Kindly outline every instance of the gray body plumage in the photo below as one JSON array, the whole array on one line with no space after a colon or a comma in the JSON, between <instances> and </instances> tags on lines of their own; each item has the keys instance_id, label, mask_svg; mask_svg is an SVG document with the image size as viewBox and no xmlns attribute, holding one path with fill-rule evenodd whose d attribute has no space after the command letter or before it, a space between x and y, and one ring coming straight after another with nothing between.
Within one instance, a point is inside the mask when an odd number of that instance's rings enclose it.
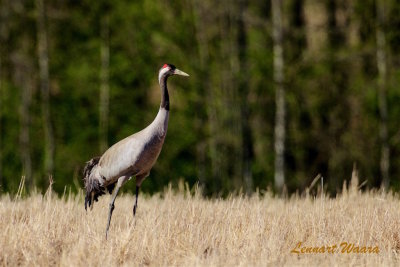
<instances>
[{"instance_id":1,"label":"gray body plumage","mask_svg":"<svg viewBox=\"0 0 400 267\"><path fill-rule=\"evenodd\" d=\"M167 131L169 115L169 112L161 107L155 119L151 124L141 131L129 136L110 147L101 157L98 165L93 168L91 175L94 176L89 179L98 179L101 186L106 187L114 183L122 176L136 176L137 182L139 186L142 181L149 173L160 153L164 142Z\"/></svg>"}]
</instances>

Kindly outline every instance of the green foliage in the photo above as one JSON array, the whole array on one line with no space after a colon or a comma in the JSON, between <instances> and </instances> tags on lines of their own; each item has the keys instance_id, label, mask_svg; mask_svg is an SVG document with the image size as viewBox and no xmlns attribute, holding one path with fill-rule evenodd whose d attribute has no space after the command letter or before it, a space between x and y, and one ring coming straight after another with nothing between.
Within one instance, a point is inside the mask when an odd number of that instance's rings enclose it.
<instances>
[{"instance_id":1,"label":"green foliage","mask_svg":"<svg viewBox=\"0 0 400 267\"><path fill-rule=\"evenodd\" d=\"M143 190L149 192L159 191L170 182L177 184L182 178L191 185L199 182L207 195L220 195L246 186L243 176L243 149L241 113L244 105L247 109L254 155L251 161L252 187L264 189L273 184L275 98L273 78L273 61L271 13L269 1L248 1L244 14L246 51L240 51L239 39L240 1L229 3L222 1L166 1L152 0L126 1L46 1L49 53L51 117L55 140L55 156L54 189L61 194L67 185L77 191L76 184L82 187L81 174L85 161L104 152L99 150L99 109L101 24L108 15L110 32L109 41L110 55L109 78L110 96L108 141L109 145L147 126L153 119L158 109L160 92L157 81L157 72L163 63L172 63L191 75L186 81L170 78L171 114L167 138L161 155L150 176L143 184ZM332 193L339 190L355 162L362 178L368 180L367 187L380 186L379 158L380 154L375 33L376 15L374 1L330 1L330 5L298 0L290 0L284 4L284 28L285 81L287 112L286 162L287 184L289 191L305 188L319 172L324 176ZM38 74L35 0L5 0L0 3L0 119L1 137L0 192L16 191L21 177L25 173L21 153L21 100L22 84L14 74L22 68L32 67L22 76L31 81L30 132L30 152L34 185L43 190L47 189L48 177L43 167L44 135ZM400 135L397 121L400 115L399 64L400 31L398 13L400 5L397 1L388 1L388 13L385 27L389 57L388 116L392 187L399 190L400 184L395 178L400 174ZM245 55L246 69L245 86L238 88L242 78L241 52ZM133 192L135 185L131 181L122 189Z\"/></svg>"}]
</instances>

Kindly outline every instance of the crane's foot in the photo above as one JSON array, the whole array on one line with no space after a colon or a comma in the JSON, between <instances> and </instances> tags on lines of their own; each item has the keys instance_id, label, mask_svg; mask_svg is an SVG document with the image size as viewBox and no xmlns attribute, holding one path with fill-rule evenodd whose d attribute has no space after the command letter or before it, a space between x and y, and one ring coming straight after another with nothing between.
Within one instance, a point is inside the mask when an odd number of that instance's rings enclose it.
<instances>
[{"instance_id":1,"label":"crane's foot","mask_svg":"<svg viewBox=\"0 0 400 267\"><path fill-rule=\"evenodd\" d=\"M112 203L110 203L109 213L107 226L106 231L106 241L108 237L108 232L111 220L111 218L114 208L114 204Z\"/></svg>"}]
</instances>

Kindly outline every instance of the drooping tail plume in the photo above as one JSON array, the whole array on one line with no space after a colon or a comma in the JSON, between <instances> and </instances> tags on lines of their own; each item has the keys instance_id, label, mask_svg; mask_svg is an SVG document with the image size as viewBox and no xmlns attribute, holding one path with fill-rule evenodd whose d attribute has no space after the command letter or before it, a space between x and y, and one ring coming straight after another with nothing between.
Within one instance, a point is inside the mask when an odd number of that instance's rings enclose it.
<instances>
[{"instance_id":1,"label":"drooping tail plume","mask_svg":"<svg viewBox=\"0 0 400 267\"><path fill-rule=\"evenodd\" d=\"M93 158L87 162L83 172L85 188L86 189L85 204L85 210L87 210L87 205L90 208L94 201L98 201L98 197L104 194L105 194L105 189L99 182L92 174L93 169L98 165L100 158L101 157L96 157L94 158Z\"/></svg>"}]
</instances>

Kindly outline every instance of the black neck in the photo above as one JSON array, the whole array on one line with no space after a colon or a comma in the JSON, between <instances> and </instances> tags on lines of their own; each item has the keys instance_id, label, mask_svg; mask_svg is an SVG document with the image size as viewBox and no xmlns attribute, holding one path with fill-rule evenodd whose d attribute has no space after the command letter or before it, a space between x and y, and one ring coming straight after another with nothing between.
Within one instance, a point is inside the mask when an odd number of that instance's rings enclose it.
<instances>
[{"instance_id":1,"label":"black neck","mask_svg":"<svg viewBox=\"0 0 400 267\"><path fill-rule=\"evenodd\" d=\"M162 77L161 77L160 81L161 93L161 101L160 108L164 108L164 109L169 111L169 95L167 86L167 82L168 76L166 75Z\"/></svg>"}]
</instances>

